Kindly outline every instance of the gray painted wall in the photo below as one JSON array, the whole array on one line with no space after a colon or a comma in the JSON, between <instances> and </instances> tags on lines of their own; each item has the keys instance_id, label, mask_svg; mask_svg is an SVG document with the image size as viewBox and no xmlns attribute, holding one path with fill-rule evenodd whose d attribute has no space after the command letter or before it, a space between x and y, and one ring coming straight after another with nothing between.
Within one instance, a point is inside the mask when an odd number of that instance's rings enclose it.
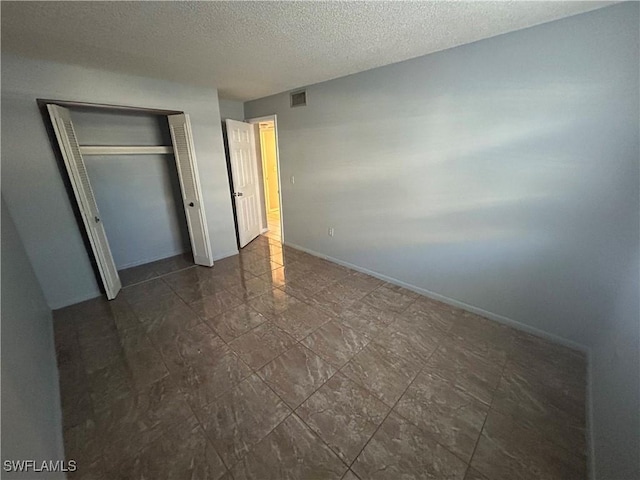
<instances>
[{"instance_id":1,"label":"gray painted wall","mask_svg":"<svg viewBox=\"0 0 640 480\"><path fill-rule=\"evenodd\" d=\"M245 103L245 113L248 118L276 113L278 119L285 239L289 243L377 273L430 294L575 345L591 349L592 432L595 448L595 470L599 480L640 478L638 459L639 323L638 319L639 179L639 5L633 1L313 86L307 88L308 107L290 109L287 93ZM327 236L327 227L335 227L335 238Z\"/></svg>"},{"instance_id":2,"label":"gray painted wall","mask_svg":"<svg viewBox=\"0 0 640 480\"><path fill-rule=\"evenodd\" d=\"M288 242L348 262L414 286L583 345L591 344L600 320L608 315L616 294L612 289L638 243L638 123L637 4L623 4L312 86L307 89L308 107L289 108L288 93L246 103L245 112L248 118L277 113L278 123L285 235ZM335 238L327 236L327 227L335 227Z\"/></svg>"},{"instance_id":3,"label":"gray painted wall","mask_svg":"<svg viewBox=\"0 0 640 480\"><path fill-rule=\"evenodd\" d=\"M230 119L241 121L244 121L244 106L243 102L219 98L220 116L221 120Z\"/></svg>"},{"instance_id":4,"label":"gray painted wall","mask_svg":"<svg viewBox=\"0 0 640 480\"><path fill-rule=\"evenodd\" d=\"M48 307L3 198L1 205L2 228L1 233L2 345L2 460L19 460L32 459L37 461L50 460L64 460L60 401L51 311ZM2 478L33 478L33 474L10 474L3 471ZM65 478L62 473L38 478Z\"/></svg>"},{"instance_id":5,"label":"gray painted wall","mask_svg":"<svg viewBox=\"0 0 640 480\"><path fill-rule=\"evenodd\" d=\"M190 243L174 155L131 155L127 156L85 156L85 163L107 235L116 266L120 269L142 264L190 251ZM80 145L172 145L166 117L136 114L118 114L90 111L72 111L72 117Z\"/></svg>"},{"instance_id":6,"label":"gray painted wall","mask_svg":"<svg viewBox=\"0 0 640 480\"><path fill-rule=\"evenodd\" d=\"M638 253L635 259L627 267L627 275L620 278L617 284L618 296L611 306L610 315L604 318L597 338L591 353L591 402L593 445L595 452L595 464L596 478L600 480L623 480L640 478L640 316L638 302L640 287L638 276L640 266Z\"/></svg>"},{"instance_id":7,"label":"gray painted wall","mask_svg":"<svg viewBox=\"0 0 640 480\"><path fill-rule=\"evenodd\" d=\"M38 97L135 106L185 111L190 114L212 249L215 258L221 258L237 252L216 90L182 85L164 81L2 54L2 192L50 307L55 309L99 295L100 291L51 147L35 101Z\"/></svg>"}]
</instances>

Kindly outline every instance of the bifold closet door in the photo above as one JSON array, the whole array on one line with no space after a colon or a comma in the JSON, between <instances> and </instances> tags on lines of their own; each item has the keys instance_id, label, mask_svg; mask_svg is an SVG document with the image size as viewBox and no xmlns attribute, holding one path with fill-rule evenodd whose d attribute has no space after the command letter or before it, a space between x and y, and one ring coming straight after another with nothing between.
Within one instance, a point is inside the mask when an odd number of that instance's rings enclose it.
<instances>
[{"instance_id":1,"label":"bifold closet door","mask_svg":"<svg viewBox=\"0 0 640 480\"><path fill-rule=\"evenodd\" d=\"M212 266L213 262L207 227L207 223L202 198L202 194L199 180L190 122L187 114L168 115L169 124L175 159L179 176L179 180L188 227L194 261L197 265Z\"/></svg>"},{"instance_id":2,"label":"bifold closet door","mask_svg":"<svg viewBox=\"0 0 640 480\"><path fill-rule=\"evenodd\" d=\"M122 287L107 239L104 227L100 219L100 215L90 183L75 132L68 109L56 105L48 104L47 107L66 168L91 246L106 293L108 299L114 299Z\"/></svg>"}]
</instances>

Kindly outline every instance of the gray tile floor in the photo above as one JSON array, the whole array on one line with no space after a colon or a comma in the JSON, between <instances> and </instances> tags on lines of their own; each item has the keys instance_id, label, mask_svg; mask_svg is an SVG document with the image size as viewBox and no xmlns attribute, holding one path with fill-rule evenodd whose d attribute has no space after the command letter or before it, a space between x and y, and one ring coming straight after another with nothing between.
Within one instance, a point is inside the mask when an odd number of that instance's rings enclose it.
<instances>
[{"instance_id":1,"label":"gray tile floor","mask_svg":"<svg viewBox=\"0 0 640 480\"><path fill-rule=\"evenodd\" d=\"M115 301L96 299L55 312L55 330L61 384L66 455L80 466L73 479L359 479L585 479L585 358L581 354L285 246L275 238L259 237L237 256L218 261L213 268L191 267L125 288Z\"/></svg>"},{"instance_id":2,"label":"gray tile floor","mask_svg":"<svg viewBox=\"0 0 640 480\"><path fill-rule=\"evenodd\" d=\"M281 242L281 224L280 209L267 213L268 231L264 235L268 238L275 241Z\"/></svg>"},{"instance_id":3,"label":"gray tile floor","mask_svg":"<svg viewBox=\"0 0 640 480\"><path fill-rule=\"evenodd\" d=\"M146 281L171 273L194 266L193 258L190 251L185 253L145 264L120 270L118 272L123 287L129 286Z\"/></svg>"}]
</instances>

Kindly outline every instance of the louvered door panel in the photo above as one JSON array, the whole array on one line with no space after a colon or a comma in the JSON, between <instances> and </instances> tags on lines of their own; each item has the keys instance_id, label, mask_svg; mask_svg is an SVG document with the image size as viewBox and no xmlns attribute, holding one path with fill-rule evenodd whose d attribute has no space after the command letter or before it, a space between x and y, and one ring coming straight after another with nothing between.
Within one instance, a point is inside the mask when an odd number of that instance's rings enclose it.
<instances>
[{"instance_id":1,"label":"louvered door panel","mask_svg":"<svg viewBox=\"0 0 640 480\"><path fill-rule=\"evenodd\" d=\"M193 254L195 263L200 265L211 266L213 262L208 232L208 226L202 200L202 194L198 174L198 170L189 117L186 113L168 116L171 135L180 184Z\"/></svg>"},{"instance_id":2,"label":"louvered door panel","mask_svg":"<svg viewBox=\"0 0 640 480\"><path fill-rule=\"evenodd\" d=\"M70 115L68 110L60 106L49 104L47 106L54 130L73 189L75 198L81 212L83 221L108 299L114 299L121 288L121 284L108 242L85 166Z\"/></svg>"}]
</instances>

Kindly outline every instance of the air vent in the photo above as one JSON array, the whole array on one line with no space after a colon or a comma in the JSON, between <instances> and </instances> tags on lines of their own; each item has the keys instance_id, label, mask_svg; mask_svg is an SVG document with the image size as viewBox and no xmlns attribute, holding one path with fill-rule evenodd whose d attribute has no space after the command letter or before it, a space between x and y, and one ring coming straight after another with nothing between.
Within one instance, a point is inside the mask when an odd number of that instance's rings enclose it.
<instances>
[{"instance_id":1,"label":"air vent","mask_svg":"<svg viewBox=\"0 0 640 480\"><path fill-rule=\"evenodd\" d=\"M306 91L299 91L295 92L290 93L290 103L291 107L307 106L306 105Z\"/></svg>"}]
</instances>

